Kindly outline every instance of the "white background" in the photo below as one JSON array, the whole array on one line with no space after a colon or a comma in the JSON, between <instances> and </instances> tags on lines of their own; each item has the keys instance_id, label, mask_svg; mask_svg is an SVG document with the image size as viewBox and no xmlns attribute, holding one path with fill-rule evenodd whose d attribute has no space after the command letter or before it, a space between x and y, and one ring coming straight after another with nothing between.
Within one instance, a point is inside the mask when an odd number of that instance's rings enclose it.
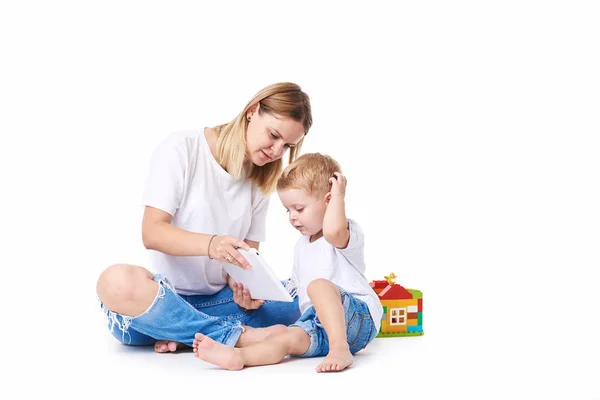
<instances>
[{"instance_id":1,"label":"white background","mask_svg":"<svg viewBox=\"0 0 600 400\"><path fill-rule=\"evenodd\" d=\"M367 396L371 398L460 399L598 399L600 369L598 272L600 264L600 12L595 1L519 1L493 2L347 2L329 6L321 2L89 2L13 2L0 5L0 155L3 275L1 301L6 389L26 393L102 398L269 397ZM150 351L120 347L106 332L95 294L96 277L110 264L124 262L150 266L141 241L142 190L149 158L156 145L173 131L214 125L230 121L260 88L278 81L296 81L311 97L314 121L303 151L328 153L338 160L348 178L347 214L361 223L366 234L367 278L379 279L393 270L403 285L424 290L424 337L407 339L377 339L346 373L324 376L312 372L316 360L302 360L235 373L214 369L185 353L157 356ZM268 239L260 249L280 277L288 277L297 233L289 226L283 209L274 195L268 217Z\"/></svg>"}]
</instances>

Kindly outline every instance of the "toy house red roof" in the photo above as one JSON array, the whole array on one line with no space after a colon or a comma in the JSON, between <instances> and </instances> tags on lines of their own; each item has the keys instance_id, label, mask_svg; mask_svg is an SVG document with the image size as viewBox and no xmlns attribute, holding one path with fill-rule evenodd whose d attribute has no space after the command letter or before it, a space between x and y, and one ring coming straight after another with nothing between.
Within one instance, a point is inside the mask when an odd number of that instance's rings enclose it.
<instances>
[{"instance_id":1,"label":"toy house red roof","mask_svg":"<svg viewBox=\"0 0 600 400\"><path fill-rule=\"evenodd\" d=\"M370 284L372 288L377 289L382 289L386 288L389 284L387 280L375 280L370 283Z\"/></svg>"},{"instance_id":2,"label":"toy house red roof","mask_svg":"<svg viewBox=\"0 0 600 400\"><path fill-rule=\"evenodd\" d=\"M396 284L393 285L389 285L379 293L380 299L385 300L392 300L409 299L413 299L412 294L400 285ZM387 285L387 281L385 281Z\"/></svg>"}]
</instances>

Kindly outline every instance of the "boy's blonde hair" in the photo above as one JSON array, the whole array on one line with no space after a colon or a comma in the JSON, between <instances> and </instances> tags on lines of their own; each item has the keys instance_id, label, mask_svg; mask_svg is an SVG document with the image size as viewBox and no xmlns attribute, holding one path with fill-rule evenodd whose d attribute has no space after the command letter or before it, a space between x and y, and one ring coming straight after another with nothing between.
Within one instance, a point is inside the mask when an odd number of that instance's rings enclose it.
<instances>
[{"instance_id":1,"label":"boy's blonde hair","mask_svg":"<svg viewBox=\"0 0 600 400\"><path fill-rule=\"evenodd\" d=\"M298 189L306 191L309 195L317 197L322 196L330 191L330 185L329 178L333 177L335 172L341 173L341 166L332 157L318 153L308 153L301 156L286 167L277 183L277 190Z\"/></svg>"},{"instance_id":2,"label":"boy's blonde hair","mask_svg":"<svg viewBox=\"0 0 600 400\"><path fill-rule=\"evenodd\" d=\"M246 135L249 121L245 118L248 111L253 105L259 104L258 112L267 114L280 118L287 118L302 123L306 136L312 124L312 117L310 100L307 94L303 92L297 84L286 82L270 85L260 90L235 119L226 124L215 127L217 133L216 158L220 165L232 175L236 177L248 176L251 181L262 189L263 193L268 194L274 190L283 165L282 159L268 163L261 167L251 164L247 170L245 164L247 149ZM298 144L289 150L289 163L293 162L301 149L304 136Z\"/></svg>"}]
</instances>

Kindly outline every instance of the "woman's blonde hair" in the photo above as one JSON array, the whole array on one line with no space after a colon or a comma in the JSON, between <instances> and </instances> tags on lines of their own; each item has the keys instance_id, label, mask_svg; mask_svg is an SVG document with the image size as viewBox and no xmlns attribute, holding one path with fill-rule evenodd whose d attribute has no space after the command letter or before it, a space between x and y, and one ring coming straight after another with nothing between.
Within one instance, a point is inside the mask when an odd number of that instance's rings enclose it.
<instances>
[{"instance_id":1,"label":"woman's blonde hair","mask_svg":"<svg viewBox=\"0 0 600 400\"><path fill-rule=\"evenodd\" d=\"M307 153L298 158L286 167L278 181L276 190L299 189L306 191L309 195L317 197L322 196L330 191L330 185L329 178L333 177L335 172L342 172L339 163L335 161L332 157L318 153Z\"/></svg>"},{"instance_id":2,"label":"woman's blonde hair","mask_svg":"<svg viewBox=\"0 0 600 400\"><path fill-rule=\"evenodd\" d=\"M260 90L235 119L226 124L215 127L217 133L216 156L218 163L232 175L236 177L246 176L266 194L270 193L274 190L282 169L283 164L282 158L259 167L253 164L244 166L247 154L246 134L249 122L246 117L248 110L258 103L258 113L265 113L278 118L287 118L302 123L306 136L312 124L311 106L309 96L301 90L300 86L293 83L285 82L270 85ZM299 153L304 139L304 136L297 144L289 150L289 163L293 162Z\"/></svg>"}]
</instances>

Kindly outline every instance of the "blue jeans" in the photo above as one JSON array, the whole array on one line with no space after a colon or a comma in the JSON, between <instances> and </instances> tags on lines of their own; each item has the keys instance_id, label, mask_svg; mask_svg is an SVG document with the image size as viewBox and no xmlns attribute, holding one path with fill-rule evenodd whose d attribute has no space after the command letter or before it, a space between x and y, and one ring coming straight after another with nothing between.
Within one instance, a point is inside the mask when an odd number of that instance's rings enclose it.
<instances>
[{"instance_id":1,"label":"blue jeans","mask_svg":"<svg viewBox=\"0 0 600 400\"><path fill-rule=\"evenodd\" d=\"M242 325L258 328L278 324L290 325L300 316L297 296L293 302L266 301L258 310L243 311L233 300L233 294L228 285L214 295L198 295L190 296L177 294L166 279L157 274L153 279L159 283L159 291L151 306L141 315L134 317L122 315L108 310L102 303L101 306L108 318L108 327L115 338L126 345L152 345L158 340L170 340L191 346L196 333L200 332L218 342L232 346L236 344L243 330ZM286 285L287 281L281 283Z\"/></svg>"},{"instance_id":2,"label":"blue jeans","mask_svg":"<svg viewBox=\"0 0 600 400\"><path fill-rule=\"evenodd\" d=\"M348 293L343 288L338 287L340 291L345 317L347 340L351 353L353 354L363 349L376 337L377 333L374 323L366 303ZM297 321L289 326L297 326L304 330L310 337L310 345L308 350L302 355L297 357L315 357L326 356L329 351L329 342L327 334L319 319L313 306L310 306Z\"/></svg>"}]
</instances>

